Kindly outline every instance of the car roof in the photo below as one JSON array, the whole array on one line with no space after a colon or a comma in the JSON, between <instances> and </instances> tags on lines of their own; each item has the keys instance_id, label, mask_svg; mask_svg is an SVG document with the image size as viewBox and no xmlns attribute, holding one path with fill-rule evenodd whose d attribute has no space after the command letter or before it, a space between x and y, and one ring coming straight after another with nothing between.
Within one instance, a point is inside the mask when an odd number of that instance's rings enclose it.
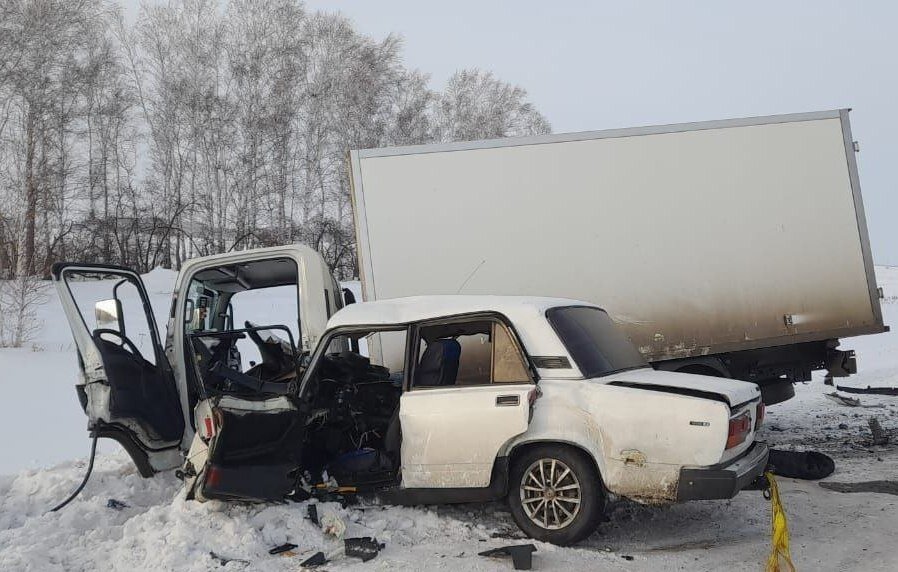
<instances>
[{"instance_id":1,"label":"car roof","mask_svg":"<svg viewBox=\"0 0 898 572\"><path fill-rule=\"evenodd\" d=\"M592 303L562 298L521 296L445 295L431 295L391 299L353 304L342 309L332 316L328 323L329 330L343 326L383 326L400 325L465 314L490 312L501 314L510 321L525 349L532 356L558 356L567 358L568 367L547 369L536 366L541 377L568 378L580 378L582 375L565 347L546 318L546 310L556 307L577 306L599 307Z\"/></svg>"},{"instance_id":2,"label":"car roof","mask_svg":"<svg viewBox=\"0 0 898 572\"><path fill-rule=\"evenodd\" d=\"M543 316L546 310L553 307L568 306L584 306L599 307L592 303L562 298L523 296L453 295L428 295L389 299L348 305L335 314L328 323L328 328L356 325L382 325L403 324L440 318L462 314L486 312L494 312L504 315L514 324L531 319L535 316Z\"/></svg>"}]
</instances>

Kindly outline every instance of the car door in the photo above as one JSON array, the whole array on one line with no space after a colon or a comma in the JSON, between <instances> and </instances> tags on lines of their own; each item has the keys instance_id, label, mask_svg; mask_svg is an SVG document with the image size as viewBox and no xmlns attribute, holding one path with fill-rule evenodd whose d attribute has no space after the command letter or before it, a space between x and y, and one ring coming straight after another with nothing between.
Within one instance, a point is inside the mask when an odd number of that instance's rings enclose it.
<instances>
[{"instance_id":1,"label":"car door","mask_svg":"<svg viewBox=\"0 0 898 572\"><path fill-rule=\"evenodd\" d=\"M532 402L536 395L535 377L512 330L499 316L477 316L420 324L414 330L414 365L405 391L400 400L402 486L409 488L479 488L489 486L494 462L504 444L527 430Z\"/></svg>"},{"instance_id":2,"label":"car door","mask_svg":"<svg viewBox=\"0 0 898 572\"><path fill-rule=\"evenodd\" d=\"M56 263L52 269L52 277L72 332L78 356L80 378L76 388L80 403L88 418L88 430L99 437L113 439L122 445L135 463L141 475L148 477L159 471L176 467L183 461L179 449L185 425L181 404L171 369L164 355L151 305L144 283L136 272L124 267L76 263Z\"/></svg>"}]
</instances>

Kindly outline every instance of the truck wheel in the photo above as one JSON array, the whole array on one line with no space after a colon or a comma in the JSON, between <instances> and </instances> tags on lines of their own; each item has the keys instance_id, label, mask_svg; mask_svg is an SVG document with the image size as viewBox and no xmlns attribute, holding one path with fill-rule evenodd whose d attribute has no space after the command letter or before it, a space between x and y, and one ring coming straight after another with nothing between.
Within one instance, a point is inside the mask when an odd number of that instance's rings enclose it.
<instances>
[{"instance_id":1,"label":"truck wheel","mask_svg":"<svg viewBox=\"0 0 898 572\"><path fill-rule=\"evenodd\" d=\"M762 381L758 384L761 391L761 396L763 403L767 406L774 405L788 400L795 396L795 390L792 382L778 379L766 383Z\"/></svg>"},{"instance_id":2,"label":"truck wheel","mask_svg":"<svg viewBox=\"0 0 898 572\"><path fill-rule=\"evenodd\" d=\"M510 474L508 499L512 515L519 528L531 538L563 546L575 543L588 537L597 527L605 507L605 496L598 473L591 459L581 452L569 447L547 444L531 448L519 456L513 463Z\"/></svg>"}]
</instances>

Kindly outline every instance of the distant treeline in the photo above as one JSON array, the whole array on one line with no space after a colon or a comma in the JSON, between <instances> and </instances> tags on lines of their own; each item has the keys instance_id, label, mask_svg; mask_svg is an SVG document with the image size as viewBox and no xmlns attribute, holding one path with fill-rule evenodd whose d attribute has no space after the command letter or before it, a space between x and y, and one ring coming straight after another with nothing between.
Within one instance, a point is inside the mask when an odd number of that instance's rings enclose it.
<instances>
[{"instance_id":1,"label":"distant treeline","mask_svg":"<svg viewBox=\"0 0 898 572\"><path fill-rule=\"evenodd\" d=\"M0 277L46 275L53 261L67 259L128 265L144 272L156 266L177 267L187 258L237 249L297 242L317 247L340 278L357 275L347 164L349 149L499 137L550 132L549 122L527 101L526 92L477 69L456 72L439 92L432 89L427 74L404 67L398 36L377 40L358 33L344 16L306 11L298 0L231 0L224 8L219 0L182 0L144 6L134 23L126 21L119 6L99 0L0 0Z\"/></svg>"}]
</instances>

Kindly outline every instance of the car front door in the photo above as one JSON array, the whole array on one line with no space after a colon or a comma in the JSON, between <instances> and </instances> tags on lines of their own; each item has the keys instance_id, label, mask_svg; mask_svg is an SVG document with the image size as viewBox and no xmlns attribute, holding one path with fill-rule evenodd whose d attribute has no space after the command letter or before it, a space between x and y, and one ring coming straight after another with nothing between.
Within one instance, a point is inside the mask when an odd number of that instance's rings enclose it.
<instances>
[{"instance_id":1,"label":"car front door","mask_svg":"<svg viewBox=\"0 0 898 572\"><path fill-rule=\"evenodd\" d=\"M489 486L494 462L504 444L527 430L532 402L537 394L534 375L512 330L497 316L476 316L421 324L415 328L414 364L409 381L409 390L403 393L400 402L402 486L406 488L480 488Z\"/></svg>"},{"instance_id":2,"label":"car front door","mask_svg":"<svg viewBox=\"0 0 898 572\"><path fill-rule=\"evenodd\" d=\"M179 449L185 424L177 387L161 346L155 319L144 283L136 272L124 267L74 263L56 263L52 269L52 276L75 341L80 369L80 379L76 386L80 403L88 418L88 428L92 435L117 441L124 447L144 477L179 466L183 460Z\"/></svg>"}]
</instances>

